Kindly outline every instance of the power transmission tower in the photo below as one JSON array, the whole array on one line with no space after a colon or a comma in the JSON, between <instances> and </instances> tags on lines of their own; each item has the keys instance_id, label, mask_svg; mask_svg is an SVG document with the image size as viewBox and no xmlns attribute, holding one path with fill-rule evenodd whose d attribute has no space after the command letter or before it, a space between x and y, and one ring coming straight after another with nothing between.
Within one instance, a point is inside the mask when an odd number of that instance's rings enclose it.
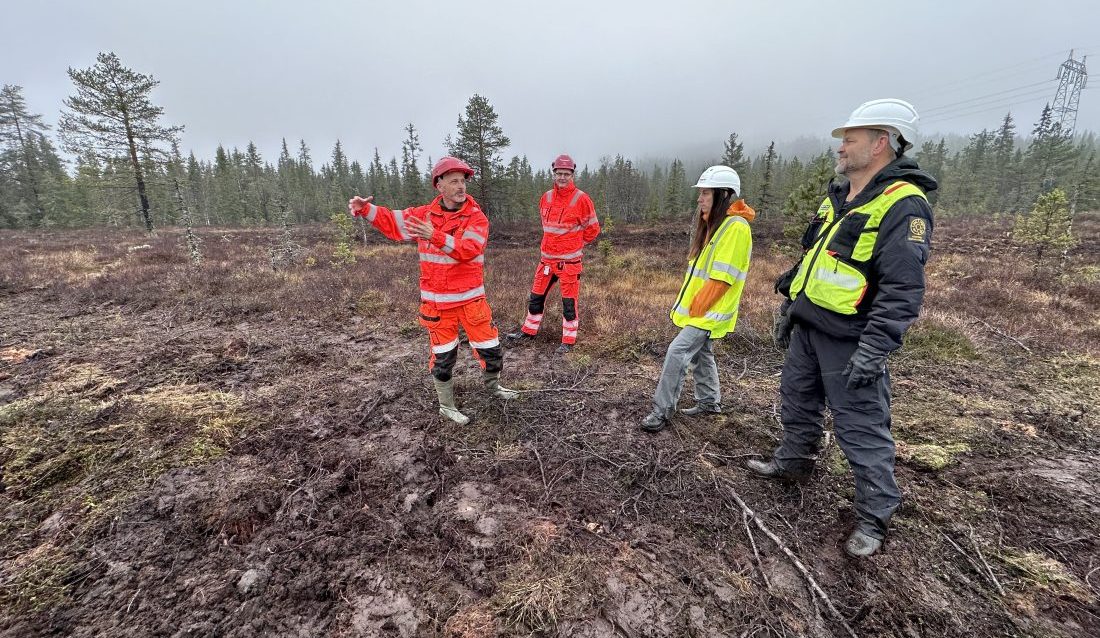
<instances>
[{"instance_id":1,"label":"power transmission tower","mask_svg":"<svg viewBox=\"0 0 1100 638\"><path fill-rule=\"evenodd\" d=\"M1053 112L1054 116L1060 124L1063 132L1072 137L1076 121L1081 92L1087 82L1087 75L1084 56L1081 61L1074 60L1071 49L1068 59L1062 63L1056 76L1060 81L1053 105Z\"/></svg>"}]
</instances>

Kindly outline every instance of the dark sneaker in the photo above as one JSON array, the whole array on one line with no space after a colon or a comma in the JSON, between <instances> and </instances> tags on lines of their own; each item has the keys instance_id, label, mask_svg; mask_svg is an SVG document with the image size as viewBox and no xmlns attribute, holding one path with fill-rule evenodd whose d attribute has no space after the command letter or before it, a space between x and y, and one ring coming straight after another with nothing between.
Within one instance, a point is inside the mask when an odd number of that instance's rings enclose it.
<instances>
[{"instance_id":1,"label":"dark sneaker","mask_svg":"<svg viewBox=\"0 0 1100 638\"><path fill-rule=\"evenodd\" d=\"M855 558L864 558L869 557L876 553L883 545L883 541L873 537L859 530L855 530L849 537L845 543L844 549L848 555Z\"/></svg>"},{"instance_id":2,"label":"dark sneaker","mask_svg":"<svg viewBox=\"0 0 1100 638\"><path fill-rule=\"evenodd\" d=\"M694 416L708 414L721 414L721 407L714 404L695 404L697 405L680 410L680 413L687 416Z\"/></svg>"},{"instance_id":3,"label":"dark sneaker","mask_svg":"<svg viewBox=\"0 0 1100 638\"><path fill-rule=\"evenodd\" d=\"M556 354L563 355L571 352L572 348L571 344L562 343L556 350Z\"/></svg>"},{"instance_id":4,"label":"dark sneaker","mask_svg":"<svg viewBox=\"0 0 1100 638\"><path fill-rule=\"evenodd\" d=\"M656 412L652 412L644 418L640 426L641 429L647 432L658 432L668 425L668 420L662 415Z\"/></svg>"}]
</instances>

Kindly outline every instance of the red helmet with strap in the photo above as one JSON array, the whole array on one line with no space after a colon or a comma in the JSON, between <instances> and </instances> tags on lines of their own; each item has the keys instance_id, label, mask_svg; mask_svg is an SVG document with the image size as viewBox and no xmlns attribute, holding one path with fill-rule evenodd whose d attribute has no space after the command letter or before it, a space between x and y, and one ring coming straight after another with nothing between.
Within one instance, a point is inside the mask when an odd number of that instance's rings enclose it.
<instances>
[{"instance_id":1,"label":"red helmet with strap","mask_svg":"<svg viewBox=\"0 0 1100 638\"><path fill-rule=\"evenodd\" d=\"M575 172L576 168L576 164L570 156L566 154L561 154L552 162L552 170L565 169Z\"/></svg>"},{"instance_id":2,"label":"red helmet with strap","mask_svg":"<svg viewBox=\"0 0 1100 638\"><path fill-rule=\"evenodd\" d=\"M433 167L432 172L432 184L434 186L439 178L445 174L454 171L461 171L468 177L472 177L475 171L467 164L461 160L452 156L444 156L437 161Z\"/></svg>"}]
</instances>

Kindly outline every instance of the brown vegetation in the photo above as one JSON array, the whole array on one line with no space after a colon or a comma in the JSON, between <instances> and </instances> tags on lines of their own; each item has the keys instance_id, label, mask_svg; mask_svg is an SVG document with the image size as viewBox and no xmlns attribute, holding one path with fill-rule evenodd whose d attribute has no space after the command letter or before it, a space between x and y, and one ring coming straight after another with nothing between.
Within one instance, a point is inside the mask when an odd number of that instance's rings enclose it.
<instances>
[{"instance_id":1,"label":"brown vegetation","mask_svg":"<svg viewBox=\"0 0 1100 638\"><path fill-rule=\"evenodd\" d=\"M1085 216L1075 226L1081 240L1064 281L1035 280L1002 227L980 220L951 220L938 225L925 313L893 360L898 472L905 499L884 552L868 561L850 561L840 547L853 522L851 476L834 443L808 485L790 487L750 479L740 462L776 445L779 353L771 344L772 280L792 259L759 240L737 330L717 348L727 413L677 424L657 437L638 432L668 342L675 333L666 312L679 286L687 243L684 227L615 227L605 251L591 250L582 282L580 345L564 360L551 354L560 330L560 305L552 294L542 335L507 355L504 382L528 392L507 405L485 396L465 345L457 372L459 404L476 419L464 428L438 418L425 363L427 342L417 323L416 250L378 240L354 249L355 263L334 266L328 228L305 229L298 264L275 271L270 256L281 231L231 229L201 232L204 261L192 266L180 233L0 233L0 635L439 636L841 636L847 632L776 544L751 526L724 486L731 486L809 571L855 633L861 636L1080 636L1100 633L1096 479L1100 372L1100 218ZM537 228L495 225L486 262L491 305L502 329L520 323L537 253Z\"/></svg>"}]
</instances>

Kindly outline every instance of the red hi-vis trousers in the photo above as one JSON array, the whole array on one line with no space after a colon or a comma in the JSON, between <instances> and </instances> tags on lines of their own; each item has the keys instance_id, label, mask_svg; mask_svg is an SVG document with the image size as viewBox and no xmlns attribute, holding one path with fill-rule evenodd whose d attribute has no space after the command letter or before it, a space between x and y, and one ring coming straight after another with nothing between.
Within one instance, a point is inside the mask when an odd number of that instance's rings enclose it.
<instances>
[{"instance_id":1,"label":"red hi-vis trousers","mask_svg":"<svg viewBox=\"0 0 1100 638\"><path fill-rule=\"evenodd\" d=\"M579 278L583 269L580 260L570 261L543 261L539 263L535 273L528 305L528 312L521 330L525 333L531 335L537 334L542 322L546 297L555 282L560 282L563 309L562 316L562 344L575 344L579 325L578 305L579 287Z\"/></svg>"},{"instance_id":2,"label":"red hi-vis trousers","mask_svg":"<svg viewBox=\"0 0 1100 638\"><path fill-rule=\"evenodd\" d=\"M459 326L465 331L475 358L485 372L498 373L502 370L503 356L496 327L493 321L490 308L485 298L482 297L455 307L440 309L435 302L423 301L420 308L419 323L428 330L431 344L429 367L432 375L441 381L448 381L452 375L453 368L457 360L457 351L459 343Z\"/></svg>"}]
</instances>

